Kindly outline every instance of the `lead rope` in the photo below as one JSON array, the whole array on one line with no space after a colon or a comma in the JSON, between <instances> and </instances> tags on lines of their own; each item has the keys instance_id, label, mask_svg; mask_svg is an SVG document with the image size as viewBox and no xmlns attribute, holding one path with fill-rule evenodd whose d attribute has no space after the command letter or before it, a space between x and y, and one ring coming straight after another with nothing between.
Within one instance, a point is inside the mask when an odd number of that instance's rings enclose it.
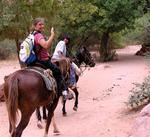
<instances>
[{"instance_id":1,"label":"lead rope","mask_svg":"<svg viewBox=\"0 0 150 137\"><path fill-rule=\"evenodd\" d=\"M67 68L65 78L66 79L70 77L70 72L69 74L70 70L70 59L67 58L66 60L67 64Z\"/></svg>"},{"instance_id":2,"label":"lead rope","mask_svg":"<svg viewBox=\"0 0 150 137\"><path fill-rule=\"evenodd\" d=\"M91 68L86 65L82 66L80 66L81 73L81 77L83 75L84 71L86 71L88 67L88 70L91 70L89 69ZM83 68L85 69L82 69Z\"/></svg>"}]
</instances>

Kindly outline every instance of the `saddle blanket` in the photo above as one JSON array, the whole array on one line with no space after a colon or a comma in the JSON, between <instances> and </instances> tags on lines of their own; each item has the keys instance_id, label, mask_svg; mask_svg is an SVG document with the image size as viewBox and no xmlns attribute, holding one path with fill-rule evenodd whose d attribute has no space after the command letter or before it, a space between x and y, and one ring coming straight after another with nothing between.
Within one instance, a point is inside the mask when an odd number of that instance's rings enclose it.
<instances>
[{"instance_id":1,"label":"saddle blanket","mask_svg":"<svg viewBox=\"0 0 150 137\"><path fill-rule=\"evenodd\" d=\"M28 67L27 69L31 71L33 71L41 75L45 83L47 89L51 91L54 91L56 94L57 84L52 74L52 71L50 69L46 69L46 70L40 67Z\"/></svg>"}]
</instances>

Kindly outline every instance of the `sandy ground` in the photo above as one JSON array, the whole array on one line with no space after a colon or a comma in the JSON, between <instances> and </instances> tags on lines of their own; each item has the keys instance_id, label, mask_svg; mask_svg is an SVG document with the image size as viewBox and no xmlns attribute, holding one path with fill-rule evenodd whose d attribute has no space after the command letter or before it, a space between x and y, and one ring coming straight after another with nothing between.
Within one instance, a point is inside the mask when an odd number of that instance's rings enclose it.
<instances>
[{"instance_id":1,"label":"sandy ground","mask_svg":"<svg viewBox=\"0 0 150 137\"><path fill-rule=\"evenodd\" d=\"M127 137L131 127L134 121L137 116L138 112L129 112L126 106L127 99L130 93L128 92L134 87L133 83L138 82L142 82L144 78L148 73L149 70L147 66L143 57L135 56L134 54L141 46L129 46L125 48L117 50L119 56L119 60L117 61L106 63L98 63L95 68L85 70L83 75L80 78L78 84L80 94L79 97L79 107L77 112L72 110L74 100L67 102L67 117L63 117L61 110L63 104L59 103L56 109L55 114L58 127L61 132L60 137ZM36 125L36 118L34 113L31 118L30 122L28 126L24 131L22 137L43 137L44 133L44 129L38 129ZM0 137L9 137L8 128L8 119L6 110L5 103L0 103ZM20 68L17 61L6 61L4 62L0 62L0 83L2 83L4 75L6 75ZM54 137L53 129L51 125L49 133L49 137Z\"/></svg>"}]
</instances>

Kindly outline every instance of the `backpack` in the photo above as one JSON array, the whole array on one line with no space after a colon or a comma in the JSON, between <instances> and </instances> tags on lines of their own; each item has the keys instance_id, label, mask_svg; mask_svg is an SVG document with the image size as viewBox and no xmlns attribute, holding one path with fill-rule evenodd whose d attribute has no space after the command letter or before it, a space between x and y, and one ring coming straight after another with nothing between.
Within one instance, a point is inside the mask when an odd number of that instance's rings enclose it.
<instances>
[{"instance_id":1,"label":"backpack","mask_svg":"<svg viewBox=\"0 0 150 137\"><path fill-rule=\"evenodd\" d=\"M33 32L29 34L25 40L21 43L20 48L19 55L20 61L21 61L27 65L28 65L36 61L37 57L36 53L35 52L34 37L35 34L37 34L37 32Z\"/></svg>"}]
</instances>

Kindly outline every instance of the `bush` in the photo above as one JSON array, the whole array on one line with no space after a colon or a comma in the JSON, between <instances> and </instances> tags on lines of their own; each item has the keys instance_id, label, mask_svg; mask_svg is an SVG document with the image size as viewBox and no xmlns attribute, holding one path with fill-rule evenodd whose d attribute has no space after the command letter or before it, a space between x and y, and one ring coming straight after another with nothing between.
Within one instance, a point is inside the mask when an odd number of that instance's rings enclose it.
<instances>
[{"instance_id":1,"label":"bush","mask_svg":"<svg viewBox=\"0 0 150 137\"><path fill-rule=\"evenodd\" d=\"M135 86L131 91L131 95L129 96L127 105L132 109L138 108L147 104L150 102L150 76L147 76L142 84L135 84Z\"/></svg>"},{"instance_id":2,"label":"bush","mask_svg":"<svg viewBox=\"0 0 150 137\"><path fill-rule=\"evenodd\" d=\"M135 23L135 29L128 30L124 30L125 41L127 41L129 43L137 44L150 43L150 38L149 40L150 34L150 14L148 13L146 14L142 17L137 19Z\"/></svg>"},{"instance_id":3,"label":"bush","mask_svg":"<svg viewBox=\"0 0 150 137\"><path fill-rule=\"evenodd\" d=\"M15 43L13 41L9 40L5 40L1 42L0 43L0 60L4 60L9 58L15 55L16 55L16 50Z\"/></svg>"},{"instance_id":4,"label":"bush","mask_svg":"<svg viewBox=\"0 0 150 137\"><path fill-rule=\"evenodd\" d=\"M113 33L110 37L109 44L111 47L111 49L117 49L124 48L125 47L123 43L124 43L123 40L122 33L121 32L119 33Z\"/></svg>"},{"instance_id":5,"label":"bush","mask_svg":"<svg viewBox=\"0 0 150 137\"><path fill-rule=\"evenodd\" d=\"M5 49L1 49L0 47L0 60L4 60L8 58L9 56L9 50Z\"/></svg>"}]
</instances>

